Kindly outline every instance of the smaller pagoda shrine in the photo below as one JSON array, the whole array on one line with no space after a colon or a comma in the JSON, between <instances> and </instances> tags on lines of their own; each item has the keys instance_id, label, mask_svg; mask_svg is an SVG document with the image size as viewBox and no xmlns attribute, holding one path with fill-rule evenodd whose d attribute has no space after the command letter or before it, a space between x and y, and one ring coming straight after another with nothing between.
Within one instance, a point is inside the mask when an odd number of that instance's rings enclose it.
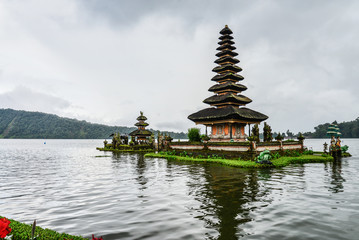
<instances>
[{"instance_id":1,"label":"smaller pagoda shrine","mask_svg":"<svg viewBox=\"0 0 359 240\"><path fill-rule=\"evenodd\" d=\"M145 122L147 119L143 114L142 110L140 113L140 116L137 118L138 122L134 125L138 127L138 129L134 131L129 134L132 138L133 141L139 143L148 143L149 139L149 138L152 134L152 132L148 130L145 129L149 124Z\"/></svg>"}]
</instances>

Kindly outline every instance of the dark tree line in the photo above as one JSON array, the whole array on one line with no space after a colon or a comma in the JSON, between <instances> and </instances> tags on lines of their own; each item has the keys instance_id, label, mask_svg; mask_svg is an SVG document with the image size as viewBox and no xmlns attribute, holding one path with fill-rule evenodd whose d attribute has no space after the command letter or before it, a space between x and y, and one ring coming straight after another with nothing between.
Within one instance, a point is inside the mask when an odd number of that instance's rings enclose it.
<instances>
[{"instance_id":1,"label":"dark tree line","mask_svg":"<svg viewBox=\"0 0 359 240\"><path fill-rule=\"evenodd\" d=\"M332 123L339 125L338 126L342 135L340 136L343 138L359 138L359 117L355 119L355 120L347 122L337 123L337 120ZM303 134L304 136L314 138L323 138L327 137L326 133L330 124L331 123L324 123L326 124L321 124L313 128L316 130L312 133L313 132L307 132Z\"/></svg>"},{"instance_id":2,"label":"dark tree line","mask_svg":"<svg viewBox=\"0 0 359 240\"><path fill-rule=\"evenodd\" d=\"M74 119L64 118L51 114L36 112L21 111L10 109L0 109L0 138L26 138L71 139L102 139L107 138L113 133L118 132L122 134L127 134L136 129L135 127L111 126L90 123L85 121L81 121ZM342 138L359 138L359 117L352 121L339 123L333 122L339 126ZM327 138L326 133L330 123L325 123L314 127L315 131L303 133L304 136L308 138ZM165 133L175 139L182 139L187 138L187 134L182 132L180 133L166 131ZM282 134L283 137L295 138L299 135L288 131ZM157 137L157 130L149 129L155 133L155 137ZM274 131L273 138L279 134ZM261 133L261 138L265 137Z\"/></svg>"},{"instance_id":3,"label":"dark tree line","mask_svg":"<svg viewBox=\"0 0 359 240\"><path fill-rule=\"evenodd\" d=\"M342 135L340 136L343 138L359 138L359 117L355 119L356 120L346 122L338 123L339 122L335 121L332 123L338 125L339 128ZM324 123L314 127L315 132L306 132L302 134L305 138L328 138L327 134L328 128L331 123ZM285 131L287 132L279 133L275 132L273 133L273 137L278 136L278 134L281 134L282 138L286 138L293 139L297 138L300 134L300 133L295 134L289 130ZM261 139L265 139L264 133L259 133L259 135L258 135ZM253 131L252 134L253 136Z\"/></svg>"},{"instance_id":4,"label":"dark tree line","mask_svg":"<svg viewBox=\"0 0 359 240\"><path fill-rule=\"evenodd\" d=\"M95 124L84 121L75 120L77 119L64 118L51 114L36 112L21 111L10 109L0 109L0 138L24 138L29 139L33 138L62 139L101 139L108 138L113 133L118 132L122 134L128 134L137 128L134 127L110 126L99 124ZM174 138L187 138L186 134L184 133L167 132L167 134Z\"/></svg>"}]
</instances>

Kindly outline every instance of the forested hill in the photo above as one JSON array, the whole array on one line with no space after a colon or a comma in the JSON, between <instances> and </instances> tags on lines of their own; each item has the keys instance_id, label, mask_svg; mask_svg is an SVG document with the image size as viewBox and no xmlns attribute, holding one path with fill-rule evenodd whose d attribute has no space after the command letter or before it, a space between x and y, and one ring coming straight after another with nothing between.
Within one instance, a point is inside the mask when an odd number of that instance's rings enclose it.
<instances>
[{"instance_id":1,"label":"forested hill","mask_svg":"<svg viewBox=\"0 0 359 240\"><path fill-rule=\"evenodd\" d=\"M99 124L93 124L85 121L81 121L74 119L60 117L56 115L37 112L31 112L8 109L0 109L0 138L20 138L31 139L35 138L48 139L103 139L108 138L110 134L117 132L123 134L127 134L136 129L135 127L130 127L110 126ZM186 138L186 134L182 133L166 132L174 138Z\"/></svg>"},{"instance_id":2,"label":"forested hill","mask_svg":"<svg viewBox=\"0 0 359 240\"><path fill-rule=\"evenodd\" d=\"M356 120L347 122L337 123L336 121L332 123L339 125L338 126L339 128L341 133L342 133L341 137L344 138L359 138L359 116ZM313 128L315 129L314 133L310 132L304 133L303 135L307 137L316 138L325 138L327 137L326 133L330 124L331 123L324 123L326 124L321 124Z\"/></svg>"}]
</instances>

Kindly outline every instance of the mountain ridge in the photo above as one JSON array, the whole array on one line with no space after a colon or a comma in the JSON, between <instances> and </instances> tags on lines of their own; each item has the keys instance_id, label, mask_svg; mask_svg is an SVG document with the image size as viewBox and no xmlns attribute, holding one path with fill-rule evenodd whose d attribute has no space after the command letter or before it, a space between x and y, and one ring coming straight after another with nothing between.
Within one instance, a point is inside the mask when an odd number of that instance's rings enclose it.
<instances>
[{"instance_id":1,"label":"mountain ridge","mask_svg":"<svg viewBox=\"0 0 359 240\"><path fill-rule=\"evenodd\" d=\"M0 109L0 138L40 139L103 139L108 138L113 133L118 132L122 134L127 134L136 129L135 127L119 126L110 126L102 124L92 123L86 121L63 117L60 117L54 114L11 109L7 108L8 109ZM174 138L185 138L187 137L185 133L181 133L165 131L163 132L170 135ZM155 133L158 131L151 129L149 129Z\"/></svg>"}]
</instances>

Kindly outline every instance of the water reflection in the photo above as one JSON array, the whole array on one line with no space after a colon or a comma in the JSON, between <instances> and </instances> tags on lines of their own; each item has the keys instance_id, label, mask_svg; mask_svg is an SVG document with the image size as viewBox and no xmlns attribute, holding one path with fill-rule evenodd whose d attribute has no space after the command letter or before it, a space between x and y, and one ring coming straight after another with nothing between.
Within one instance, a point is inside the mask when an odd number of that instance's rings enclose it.
<instances>
[{"instance_id":1,"label":"water reflection","mask_svg":"<svg viewBox=\"0 0 359 240\"><path fill-rule=\"evenodd\" d=\"M207 239L237 239L245 234L243 230L238 228L243 224L252 220L250 214L252 203L259 200L266 195L266 190L259 185L258 178L258 170L247 170L227 167L210 164L202 165L203 171L202 177L206 180L200 187L198 181L192 178L198 176L198 171L195 175L190 175L191 180L188 183L188 187L193 190L190 191L194 198L201 202L201 206L198 210L199 214L198 218L203 220L206 228L216 229L218 236L211 236L207 235ZM270 178L268 171L264 171L260 173Z\"/></svg>"},{"instance_id":2,"label":"water reflection","mask_svg":"<svg viewBox=\"0 0 359 240\"><path fill-rule=\"evenodd\" d=\"M123 188L120 192L122 197L129 195L126 205L120 205L124 209L131 208L130 212L137 229L141 223L144 229L142 234L147 234L148 229L159 231L158 227L161 226L161 233L167 235L177 231L184 233L186 229L192 229L190 236L184 235L176 239L238 239L244 237L249 238L251 234L260 232L256 224L266 230L266 224L276 223L271 227L279 224L285 228L289 229L296 225L295 221L306 222L311 213L301 215L302 220L295 219L299 214L306 211L301 204L308 202L321 200L322 196L316 192L311 193L311 189L323 189L323 185L327 192L338 193L344 191L344 181L342 167L348 168L342 160L324 164L326 175L325 182L317 181L321 179L323 172L318 171L318 168L323 169L323 165L297 165L279 169L244 169L228 167L215 164L191 163L179 161L168 161L164 159L147 159L141 154L114 154L112 161L113 169L122 174L117 178L121 180L121 184L125 182L132 188ZM281 230L277 229L273 236L282 234ZM285 196L287 204L279 203ZM158 231L152 235L158 237ZM264 231L262 237L269 233ZM125 228L131 223L125 223ZM141 216L137 220L136 215ZM136 200L132 196L136 196ZM313 212L317 213L317 209Z\"/></svg>"},{"instance_id":3,"label":"water reflection","mask_svg":"<svg viewBox=\"0 0 359 240\"><path fill-rule=\"evenodd\" d=\"M268 180L270 179L272 175L273 169L269 168L265 169L267 168L262 168L264 169L258 169L258 178L261 180Z\"/></svg>"},{"instance_id":4,"label":"water reflection","mask_svg":"<svg viewBox=\"0 0 359 240\"><path fill-rule=\"evenodd\" d=\"M343 184L345 181L344 177L342 175L342 159L338 159L331 163L330 162L331 172L331 182L330 180L331 187L329 187L329 190L334 193L344 192L344 188Z\"/></svg>"},{"instance_id":5,"label":"water reflection","mask_svg":"<svg viewBox=\"0 0 359 240\"><path fill-rule=\"evenodd\" d=\"M143 190L147 189L147 185L149 181L148 177L146 177L146 172L148 167L144 157L144 154L122 153L113 153L113 157L112 159L113 167L117 169L126 167L127 169L128 167L128 171L135 171L135 179L140 186L139 190ZM127 166L125 165L129 165L130 166L125 167Z\"/></svg>"},{"instance_id":6,"label":"water reflection","mask_svg":"<svg viewBox=\"0 0 359 240\"><path fill-rule=\"evenodd\" d=\"M138 156L137 154L137 161L135 171L136 169L137 175L138 175L136 179L139 185L141 185L140 190L144 190L147 188L146 185L147 184L149 180L148 179L145 175L146 167L146 163L143 154L139 154Z\"/></svg>"}]
</instances>

